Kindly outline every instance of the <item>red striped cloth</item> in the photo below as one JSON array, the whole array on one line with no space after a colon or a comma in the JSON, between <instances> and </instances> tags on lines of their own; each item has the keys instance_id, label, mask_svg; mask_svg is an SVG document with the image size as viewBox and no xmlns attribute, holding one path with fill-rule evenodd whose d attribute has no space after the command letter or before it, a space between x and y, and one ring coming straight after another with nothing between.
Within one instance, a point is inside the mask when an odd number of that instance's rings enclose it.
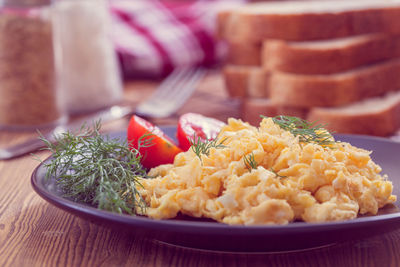
<instances>
[{"instance_id":1,"label":"red striped cloth","mask_svg":"<svg viewBox=\"0 0 400 267\"><path fill-rule=\"evenodd\" d=\"M223 53L223 47L214 39L215 21L215 16L220 10L241 4L244 0L182 1L130 0L111 0L110 5L113 22L113 39L121 64L125 76L164 76L178 66L199 65L211 65L217 63Z\"/></svg>"}]
</instances>

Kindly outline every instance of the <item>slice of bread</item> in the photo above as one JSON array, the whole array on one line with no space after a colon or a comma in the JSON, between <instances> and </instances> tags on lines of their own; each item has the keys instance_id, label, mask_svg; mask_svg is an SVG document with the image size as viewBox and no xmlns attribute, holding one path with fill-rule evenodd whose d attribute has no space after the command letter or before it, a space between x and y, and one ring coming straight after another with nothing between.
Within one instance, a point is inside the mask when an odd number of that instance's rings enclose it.
<instances>
[{"instance_id":1,"label":"slice of bread","mask_svg":"<svg viewBox=\"0 0 400 267\"><path fill-rule=\"evenodd\" d=\"M341 73L329 75L302 75L279 72L272 72L268 80L269 97L274 104L285 106L289 106L309 108L318 106L327 107L338 106L347 104L361 100L365 98L382 95L390 91L400 90L400 59L395 59Z\"/></svg>"},{"instance_id":2,"label":"slice of bread","mask_svg":"<svg viewBox=\"0 0 400 267\"><path fill-rule=\"evenodd\" d=\"M366 0L362 1L284 1L253 3L247 5L230 11L225 11L219 14L218 19L218 35L223 39L235 41L243 43L249 42L256 43L270 38L294 41L328 39L357 35L361 34L382 32L395 33L400 33L400 2L397 0Z\"/></svg>"},{"instance_id":3,"label":"slice of bread","mask_svg":"<svg viewBox=\"0 0 400 267\"><path fill-rule=\"evenodd\" d=\"M268 94L268 90L267 83L268 85L269 74L265 72L262 68L258 67L246 66L228 65L223 68L223 74L226 88L230 97L238 98L253 97L266 97Z\"/></svg>"},{"instance_id":4,"label":"slice of bread","mask_svg":"<svg viewBox=\"0 0 400 267\"><path fill-rule=\"evenodd\" d=\"M227 64L236 65L257 66L261 66L261 44L255 44L247 43L249 44L236 43L232 42L228 44L228 48L226 62Z\"/></svg>"},{"instance_id":5,"label":"slice of bread","mask_svg":"<svg viewBox=\"0 0 400 267\"><path fill-rule=\"evenodd\" d=\"M240 113L241 119L248 122L253 125L259 125L261 119L260 115L272 117L279 115L283 115L294 116L302 118L305 118L308 111L307 109L293 107L281 106L274 105L268 98L245 98L241 99L240 108Z\"/></svg>"},{"instance_id":6,"label":"slice of bread","mask_svg":"<svg viewBox=\"0 0 400 267\"><path fill-rule=\"evenodd\" d=\"M264 40L262 48L262 60L263 68L269 71L279 71L300 74L329 74L346 71L355 68L393 58L400 57L400 35L372 34L359 36L319 41L295 42L290 42L279 40ZM241 58L244 58L237 49L230 52ZM242 48L243 52L246 49ZM253 45L248 47L255 47Z\"/></svg>"},{"instance_id":7,"label":"slice of bread","mask_svg":"<svg viewBox=\"0 0 400 267\"><path fill-rule=\"evenodd\" d=\"M241 100L240 113L241 118L253 125L258 125L261 120L260 115L273 117L279 115L295 116L326 125L325 127L331 131L338 133L343 133L360 134L382 136L388 136L400 129L400 92L392 92L380 97L369 98L363 101L356 102L348 105L332 108L316 108L306 109L283 106L278 106L274 104L267 98L247 98Z\"/></svg>"},{"instance_id":8,"label":"slice of bread","mask_svg":"<svg viewBox=\"0 0 400 267\"><path fill-rule=\"evenodd\" d=\"M393 134L396 130L400 128L400 92L387 93L384 97L378 97L372 98L342 107L332 108L313 108L309 113L307 119L311 121L317 121L326 124L328 129L340 133L365 134L369 135L386 136Z\"/></svg>"}]
</instances>

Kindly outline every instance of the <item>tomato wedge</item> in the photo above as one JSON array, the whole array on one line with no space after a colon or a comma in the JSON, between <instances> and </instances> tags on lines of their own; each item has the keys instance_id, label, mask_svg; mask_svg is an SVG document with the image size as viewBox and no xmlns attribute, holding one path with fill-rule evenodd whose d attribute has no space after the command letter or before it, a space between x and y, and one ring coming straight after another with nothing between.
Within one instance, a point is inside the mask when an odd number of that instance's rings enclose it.
<instances>
[{"instance_id":1,"label":"tomato wedge","mask_svg":"<svg viewBox=\"0 0 400 267\"><path fill-rule=\"evenodd\" d=\"M223 126L226 124L216 119L204 116L200 114L192 113L186 113L180 117L177 129L177 138L179 142L179 146L182 150L187 151L191 145L189 140L193 140L195 136L197 139L199 136L202 140L211 139L215 139Z\"/></svg>"},{"instance_id":2,"label":"tomato wedge","mask_svg":"<svg viewBox=\"0 0 400 267\"><path fill-rule=\"evenodd\" d=\"M162 164L173 163L175 155L183 151L169 138L169 137L156 126L140 117L133 115L129 123L127 134L127 138L130 148L138 149L138 143L141 137L147 134L148 136L145 137L146 141L151 141L151 146L139 148L139 151L143 156L141 163L146 168L152 168L158 166Z\"/></svg>"}]
</instances>

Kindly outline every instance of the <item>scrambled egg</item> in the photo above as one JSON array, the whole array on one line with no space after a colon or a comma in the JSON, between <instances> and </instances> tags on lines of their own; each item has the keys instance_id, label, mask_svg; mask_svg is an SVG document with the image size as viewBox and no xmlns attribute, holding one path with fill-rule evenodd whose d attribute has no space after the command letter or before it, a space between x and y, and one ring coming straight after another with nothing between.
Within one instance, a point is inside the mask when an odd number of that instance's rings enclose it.
<instances>
[{"instance_id":1,"label":"scrambled egg","mask_svg":"<svg viewBox=\"0 0 400 267\"><path fill-rule=\"evenodd\" d=\"M191 149L176 156L173 164L163 165L152 169L149 173L155 179L140 179L143 188L139 189L148 206L143 214L156 219L166 219L175 217L179 213L195 217L207 217L223 223L252 225L263 224L286 224L295 220L301 220L307 222L320 222L342 220L356 218L358 214L376 214L379 208L396 201L396 196L392 195L392 183L379 174L382 169L370 159L370 152L340 141L327 148L313 143L300 143L298 138L276 125L270 117L261 122L259 129L239 120L230 119L218 136L219 140L224 140L224 148L211 148L208 155L203 154L200 159ZM247 162L252 157L255 164L252 169Z\"/></svg>"}]
</instances>

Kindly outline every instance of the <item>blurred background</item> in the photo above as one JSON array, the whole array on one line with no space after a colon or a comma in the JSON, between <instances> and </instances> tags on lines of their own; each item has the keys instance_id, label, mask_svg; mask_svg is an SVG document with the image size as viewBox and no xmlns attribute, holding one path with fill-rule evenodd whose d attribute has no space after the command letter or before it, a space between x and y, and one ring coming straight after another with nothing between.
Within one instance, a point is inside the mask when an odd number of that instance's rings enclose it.
<instances>
[{"instance_id":1,"label":"blurred background","mask_svg":"<svg viewBox=\"0 0 400 267\"><path fill-rule=\"evenodd\" d=\"M156 123L173 124L182 113L195 112L225 120L229 117L237 117L257 125L260 116L292 115L328 123L335 132L388 136L395 136L400 124L400 98L397 92L400 82L396 77L400 68L397 59L400 54L399 22L396 9L389 16L377 15L381 5L396 5L394 1L267 1L223 0L167 0L163 1L147 0L140 1L126 0L6 0L1 2L0 25L0 126L3 131L31 131L37 129L51 129L69 122L77 117L89 115L116 105L125 105ZM172 74L169 87L192 87L185 96L175 95L180 101L170 102L171 110L161 115L149 114L154 105L139 108L139 104L154 97L153 92ZM275 15L289 14L287 24L284 19L272 20L261 18L264 14ZM359 9L368 11L353 12ZM343 8L345 15L339 12Z\"/></svg>"}]
</instances>

